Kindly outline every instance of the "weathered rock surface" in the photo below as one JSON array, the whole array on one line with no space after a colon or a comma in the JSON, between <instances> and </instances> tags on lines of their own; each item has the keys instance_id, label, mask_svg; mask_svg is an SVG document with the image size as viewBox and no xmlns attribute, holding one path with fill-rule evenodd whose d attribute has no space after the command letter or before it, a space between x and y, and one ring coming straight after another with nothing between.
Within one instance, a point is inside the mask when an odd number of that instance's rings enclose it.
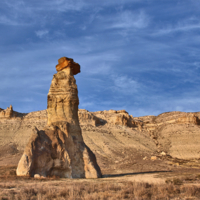
<instances>
[{"instance_id":1,"label":"weathered rock surface","mask_svg":"<svg viewBox=\"0 0 200 200\"><path fill-rule=\"evenodd\" d=\"M8 108L4 110L0 108L0 118L9 118L14 117L14 114L12 105L11 104L9 108L8 106Z\"/></svg>"},{"instance_id":2,"label":"weathered rock surface","mask_svg":"<svg viewBox=\"0 0 200 200\"><path fill-rule=\"evenodd\" d=\"M79 102L76 82L73 75L78 63L74 63L66 58L61 58L59 61L59 66L62 66L53 77L48 96L48 102L47 111L48 117L47 126L42 130L35 129L31 137L19 162L17 170L17 175L23 176L24 175L35 176L35 174L39 175L43 177L56 175L56 176L68 178L97 178L101 177L101 170L97 164L95 155L92 152L84 143L78 117L78 106Z\"/></svg>"},{"instance_id":3,"label":"weathered rock surface","mask_svg":"<svg viewBox=\"0 0 200 200\"><path fill-rule=\"evenodd\" d=\"M69 67L70 69L71 67L71 70L74 76L75 75L79 73L80 73L80 66L79 64L74 62L73 59L65 57L63 57L59 59L58 62L60 64L56 65L56 70L59 71L63 70L64 69Z\"/></svg>"},{"instance_id":4,"label":"weathered rock surface","mask_svg":"<svg viewBox=\"0 0 200 200\"><path fill-rule=\"evenodd\" d=\"M95 126L99 125L103 123L103 120L102 120L98 118L90 112L84 109L79 109L78 115L79 119L81 125L90 125Z\"/></svg>"},{"instance_id":5,"label":"weathered rock surface","mask_svg":"<svg viewBox=\"0 0 200 200\"><path fill-rule=\"evenodd\" d=\"M119 114L126 113L121 111L107 111L89 112L81 108L78 115L85 144L95 153L99 165L103 173L110 173L114 170L116 173L116 169L128 172L135 169L136 173L142 166L142 170L150 170L145 167L152 166L153 170L157 169L160 170L159 165L156 164L157 161L153 163L145 165L145 162L149 162L150 158L149 154L154 155L163 151L175 158L176 157L180 159L198 159L200 155L200 136L199 132L200 128L198 124L194 124L191 120L180 123L177 119L187 116L195 115L199 120L200 116L200 113L194 113L174 112L164 113L158 116L133 117L129 117L137 123L137 126L131 127L124 125L115 125L113 122L113 118ZM14 117L0 119L0 165L17 165L23 153L23 151L30 137L32 132L31 130L35 127L39 130L43 130L47 123L47 111L43 110L26 114L13 111L17 115ZM146 155L147 159L143 160Z\"/></svg>"},{"instance_id":6,"label":"weathered rock surface","mask_svg":"<svg viewBox=\"0 0 200 200\"><path fill-rule=\"evenodd\" d=\"M48 112L48 122L49 126L52 122L62 121L65 121L77 127L79 123L78 118L78 104L79 104L77 87L75 79L73 75L72 70L69 66L68 68L64 68L62 71L58 71L58 73L54 74L51 85L49 90L48 97L47 114Z\"/></svg>"},{"instance_id":7,"label":"weathered rock surface","mask_svg":"<svg viewBox=\"0 0 200 200\"><path fill-rule=\"evenodd\" d=\"M91 112L84 109L79 109L78 115L83 137L85 143L96 155L98 165L99 165L103 174L133 172L155 170L163 170L162 165L158 165L160 153L165 152L167 156L170 155L174 159L192 159L195 163L199 162L200 152L200 127L198 122L200 118L200 112L193 113L177 112L168 112L155 116L134 117L130 115L129 119L133 120L136 126L131 126L121 123L116 124L113 119L119 115L128 113L124 111L114 111L116 110ZM13 111L16 115L15 117L7 118L0 118L0 165L17 165L29 140L35 126L39 130L44 130L47 123L47 110L43 110L29 113L20 113ZM158 159L149 163L151 156L157 156ZM166 159L163 155L161 159ZM142 159L146 157L145 161ZM194 120L194 115L196 120Z\"/></svg>"},{"instance_id":8,"label":"weathered rock surface","mask_svg":"<svg viewBox=\"0 0 200 200\"><path fill-rule=\"evenodd\" d=\"M70 135L68 131L68 124L64 122L58 122L60 123L55 123L41 131L34 129L30 139L26 147L23 155L18 165L17 171L17 175L26 176L31 176L33 177L37 174L42 177L53 176L57 176L67 178L91 178L100 177L101 175L98 165L94 166L96 163L96 159L94 155L90 150L85 144L84 142L78 143L75 138Z\"/></svg>"}]
</instances>

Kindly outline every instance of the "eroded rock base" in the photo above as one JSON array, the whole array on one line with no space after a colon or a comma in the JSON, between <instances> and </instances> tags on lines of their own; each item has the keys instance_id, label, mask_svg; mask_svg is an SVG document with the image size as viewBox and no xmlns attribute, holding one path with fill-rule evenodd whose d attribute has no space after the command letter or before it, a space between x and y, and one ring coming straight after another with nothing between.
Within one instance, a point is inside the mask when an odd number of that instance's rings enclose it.
<instances>
[{"instance_id":1,"label":"eroded rock base","mask_svg":"<svg viewBox=\"0 0 200 200\"><path fill-rule=\"evenodd\" d=\"M54 176L58 176L64 178L101 178L101 172L99 167L97 164L95 155L92 152L85 144L82 140L76 137L69 134L70 124L63 122L56 122L49 126L46 126L45 129L40 131L35 128L22 156L19 162L17 170L17 176L38 176L43 177Z\"/></svg>"}]
</instances>

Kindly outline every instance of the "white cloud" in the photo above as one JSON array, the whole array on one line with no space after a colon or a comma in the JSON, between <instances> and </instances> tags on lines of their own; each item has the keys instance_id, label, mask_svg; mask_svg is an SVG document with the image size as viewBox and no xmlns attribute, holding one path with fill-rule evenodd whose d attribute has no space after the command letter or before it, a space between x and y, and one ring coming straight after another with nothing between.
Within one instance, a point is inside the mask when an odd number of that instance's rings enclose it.
<instances>
[{"instance_id":1,"label":"white cloud","mask_svg":"<svg viewBox=\"0 0 200 200\"><path fill-rule=\"evenodd\" d=\"M51 10L57 11L76 10L81 10L86 4L84 1L80 0L42 0L44 1L37 0L31 1L17 0L19 1L11 0L8 1L8 0L4 2L8 7L17 11L21 11L26 12L27 10L31 11L35 10L41 11L46 10L44 11Z\"/></svg>"},{"instance_id":2,"label":"white cloud","mask_svg":"<svg viewBox=\"0 0 200 200\"><path fill-rule=\"evenodd\" d=\"M138 91L138 90L141 86L138 82L127 76L123 75L119 75L113 74L115 75L111 75L112 80L114 85L110 87L112 88L112 89L122 93L126 93L128 95L132 94Z\"/></svg>"},{"instance_id":3,"label":"white cloud","mask_svg":"<svg viewBox=\"0 0 200 200\"><path fill-rule=\"evenodd\" d=\"M72 11L79 11L85 7L85 3L80 0L75 0L73 1L69 0L63 1L65 0L48 0L50 1L44 0L42 1L38 0L32 1L16 0L18 1L12 0L6 0L2 2L0 2L0 7L4 8L6 12L1 12L0 17L0 22L1 24L10 25L37 25L41 24L43 26L49 22L47 21L52 19L52 18L56 19L60 14L60 12L64 12L69 10ZM65 24L69 22L64 21L63 23Z\"/></svg>"},{"instance_id":4,"label":"white cloud","mask_svg":"<svg viewBox=\"0 0 200 200\"><path fill-rule=\"evenodd\" d=\"M87 74L92 75L96 74L101 75L105 74L103 75L105 75L110 73L111 69L111 67L107 64L104 62L101 63L96 65L94 69L94 66L93 69L89 70L87 73Z\"/></svg>"},{"instance_id":5,"label":"white cloud","mask_svg":"<svg viewBox=\"0 0 200 200\"><path fill-rule=\"evenodd\" d=\"M4 15L1 15L0 18L0 24L8 25L12 26L16 26L29 25L27 23L23 22L22 22L19 20L14 18L10 18Z\"/></svg>"},{"instance_id":6,"label":"white cloud","mask_svg":"<svg viewBox=\"0 0 200 200\"><path fill-rule=\"evenodd\" d=\"M162 107L163 104L164 106L163 108L167 111L176 111L191 112L195 112L200 111L199 106L200 99L196 93L197 92L189 92L184 94L182 94L179 98L178 96L171 98L166 98L164 101L164 99L157 105L159 106L161 111L159 112L163 112Z\"/></svg>"},{"instance_id":7,"label":"white cloud","mask_svg":"<svg viewBox=\"0 0 200 200\"><path fill-rule=\"evenodd\" d=\"M144 28L148 25L149 21L149 19L145 13L143 12L145 11L141 11L138 13L134 13L130 11L123 11L116 17L115 18L113 24L112 23L111 28L139 28Z\"/></svg>"},{"instance_id":8,"label":"white cloud","mask_svg":"<svg viewBox=\"0 0 200 200\"><path fill-rule=\"evenodd\" d=\"M198 69L200 68L200 62L194 62L193 64L197 70Z\"/></svg>"},{"instance_id":9,"label":"white cloud","mask_svg":"<svg viewBox=\"0 0 200 200\"><path fill-rule=\"evenodd\" d=\"M59 11L63 11L63 12L68 10L72 10L79 11L85 7L86 5L86 3L84 1L80 0L60 0L54 1L54 0L52 1L46 1L45 4L50 9L54 10L55 9Z\"/></svg>"},{"instance_id":10,"label":"white cloud","mask_svg":"<svg viewBox=\"0 0 200 200\"><path fill-rule=\"evenodd\" d=\"M161 35L168 34L179 31L189 31L195 29L200 29L200 23L198 24L192 24L188 25L190 24L186 25L179 25L174 27L170 27L170 26L166 28L160 30L155 34L157 35Z\"/></svg>"},{"instance_id":11,"label":"white cloud","mask_svg":"<svg viewBox=\"0 0 200 200\"><path fill-rule=\"evenodd\" d=\"M163 35L172 33L180 31L182 32L189 31L196 29L200 29L200 20L194 17L190 17L190 18L179 21L175 24L174 25L170 24L166 24L165 27L162 28L156 31L157 32L153 34L155 35Z\"/></svg>"},{"instance_id":12,"label":"white cloud","mask_svg":"<svg viewBox=\"0 0 200 200\"><path fill-rule=\"evenodd\" d=\"M50 32L47 30L37 30L39 31L35 31L36 35L40 38L42 38L48 34Z\"/></svg>"},{"instance_id":13,"label":"white cloud","mask_svg":"<svg viewBox=\"0 0 200 200\"><path fill-rule=\"evenodd\" d=\"M127 111L135 117L142 116L150 115L154 115L156 116L162 113L167 112L175 111L188 112L199 112L200 110L198 104L199 106L200 99L197 95L192 92L190 93L181 95L180 97L178 96L170 97L166 95L159 96L154 93L147 96L140 99L141 104L137 105L134 105L134 101L132 101L132 104L127 106ZM136 103L139 100L134 99Z\"/></svg>"},{"instance_id":14,"label":"white cloud","mask_svg":"<svg viewBox=\"0 0 200 200\"><path fill-rule=\"evenodd\" d=\"M95 8L106 7L120 5L120 6L125 4L127 3L131 3L136 2L141 0L111 0L107 1L87 0L50 0L43 0L43 4L49 8L47 9L50 9L60 11L65 11L69 10L80 11L85 8Z\"/></svg>"},{"instance_id":15,"label":"white cloud","mask_svg":"<svg viewBox=\"0 0 200 200\"><path fill-rule=\"evenodd\" d=\"M35 17L36 12L33 12L33 7L32 7L27 4L22 0L15 1L13 0L6 0L1 2L0 1L0 6L5 9L5 11L1 13L0 21L6 25L31 25L31 20L33 21L36 16Z\"/></svg>"}]
</instances>

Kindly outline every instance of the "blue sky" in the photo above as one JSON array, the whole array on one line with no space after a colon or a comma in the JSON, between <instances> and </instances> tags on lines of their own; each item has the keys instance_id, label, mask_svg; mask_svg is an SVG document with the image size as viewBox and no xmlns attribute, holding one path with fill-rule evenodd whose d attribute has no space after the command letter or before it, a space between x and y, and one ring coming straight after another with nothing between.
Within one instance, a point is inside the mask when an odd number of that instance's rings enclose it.
<instances>
[{"instance_id":1,"label":"blue sky","mask_svg":"<svg viewBox=\"0 0 200 200\"><path fill-rule=\"evenodd\" d=\"M134 116L157 115L163 112L176 111L195 112L199 111L200 91L200 1L195 0L72 0L0 0L0 28L1 32L0 41L0 107L6 109L11 103L17 112L28 112L46 109L48 92L58 59L63 56L72 58L81 65L81 73L75 76L79 90L80 108L92 111L115 109L116 110L124 109Z\"/></svg>"}]
</instances>

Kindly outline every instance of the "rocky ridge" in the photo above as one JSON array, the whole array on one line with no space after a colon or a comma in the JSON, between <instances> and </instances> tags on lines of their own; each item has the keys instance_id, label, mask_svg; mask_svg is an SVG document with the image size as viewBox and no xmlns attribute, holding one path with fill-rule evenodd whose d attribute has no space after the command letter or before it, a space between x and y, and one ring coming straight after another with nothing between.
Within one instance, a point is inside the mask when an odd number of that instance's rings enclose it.
<instances>
[{"instance_id":1,"label":"rocky ridge","mask_svg":"<svg viewBox=\"0 0 200 200\"><path fill-rule=\"evenodd\" d=\"M123 110L119 111L109 110L111 111L104 111L90 112L84 109L79 109L78 115L84 141L95 154L97 158L97 161L100 166L103 174L116 168L121 169L127 169L130 167L136 169L143 167L143 171L145 168L145 164L154 154L158 157L164 153L168 156L170 156L174 159L190 160L199 159L200 155L200 125L199 127L200 112L192 113L178 112L178 111L163 113L157 116L133 117ZM0 119L0 151L7 149L8 154L0 154L0 166L5 163L16 164L24 148L30 137L32 129L36 126L38 130L42 130L45 126L47 122L47 111L45 110L25 114L12 111L17 114L8 118L5 117ZM158 161L151 161L155 164ZM157 164L154 168L159 166ZM167 161L169 157L166 158Z\"/></svg>"}]
</instances>

